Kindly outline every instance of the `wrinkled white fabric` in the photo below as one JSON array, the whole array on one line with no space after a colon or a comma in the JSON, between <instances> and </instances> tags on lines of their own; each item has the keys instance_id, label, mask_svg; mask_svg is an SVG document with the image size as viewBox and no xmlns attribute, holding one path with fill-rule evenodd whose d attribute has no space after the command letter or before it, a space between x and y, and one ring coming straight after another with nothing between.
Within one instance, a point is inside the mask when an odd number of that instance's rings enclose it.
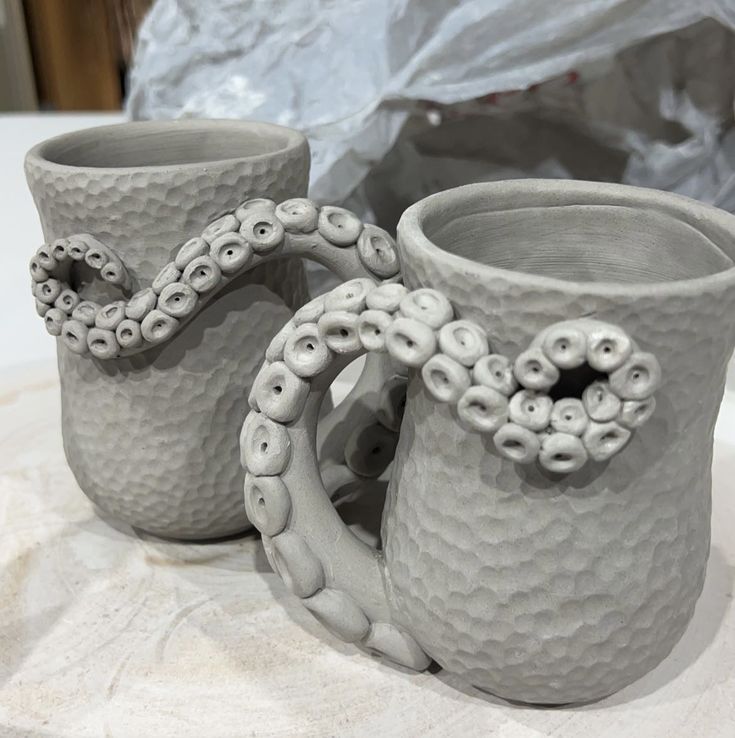
<instances>
[{"instance_id":1,"label":"wrinkled white fabric","mask_svg":"<svg viewBox=\"0 0 735 738\"><path fill-rule=\"evenodd\" d=\"M462 182L511 176L571 176L620 181L681 191L735 211L734 141L725 128L732 119L735 5L729 0L586 0L432 0L278 0L157 0L141 29L126 108L135 119L192 116L252 118L277 122L305 131L313 151L311 194L320 201L340 202L354 192L351 203L389 225L396 210L428 192ZM523 92L487 98L488 94L510 90ZM473 151L468 135L479 140ZM687 28L706 17L714 20ZM681 33L658 36L681 28Z\"/></svg>"}]
</instances>

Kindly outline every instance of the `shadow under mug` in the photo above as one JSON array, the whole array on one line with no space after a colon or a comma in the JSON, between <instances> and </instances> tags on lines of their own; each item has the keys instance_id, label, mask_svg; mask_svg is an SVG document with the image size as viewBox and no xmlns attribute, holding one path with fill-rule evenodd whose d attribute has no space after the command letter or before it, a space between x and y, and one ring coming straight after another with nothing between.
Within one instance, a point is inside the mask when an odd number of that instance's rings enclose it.
<instances>
[{"instance_id":1,"label":"shadow under mug","mask_svg":"<svg viewBox=\"0 0 735 738\"><path fill-rule=\"evenodd\" d=\"M301 257L319 261L339 277L381 279L397 274L399 266L392 239L378 227L364 226L354 214L340 208L318 207L306 198L310 156L306 139L297 131L271 124L226 120L179 120L163 122L138 122L92 128L53 138L34 147L26 157L26 173L47 241L30 260L36 308L57 343L65 455L78 482L89 499L113 517L157 535L186 539L205 539L237 533L250 526L242 502L243 473L237 439L248 390L275 330L309 299Z\"/></svg>"},{"instance_id":2,"label":"shadow under mug","mask_svg":"<svg viewBox=\"0 0 735 738\"><path fill-rule=\"evenodd\" d=\"M260 371L241 439L244 461L259 460L246 477L246 504L274 569L303 603L332 632L409 667L423 670L432 660L476 686L510 700L540 704L579 703L603 698L645 674L668 654L688 624L703 583L710 542L710 491L713 430L735 335L735 216L683 197L626 186L568 181L523 180L472 185L432 195L406 210L399 224L398 245L405 287L394 285L359 290L349 282L327 296L335 311L322 314L306 331L330 359L305 382L299 356L290 355ZM368 547L349 532L326 496L314 453L319 404L342 366L362 353L384 353L408 367L405 412L400 423L400 393L387 391L379 411L382 428L401 427L382 521L382 551ZM346 439L346 458L356 449L380 451L380 427L356 427ZM354 318L338 314L349 304Z\"/></svg>"}]
</instances>

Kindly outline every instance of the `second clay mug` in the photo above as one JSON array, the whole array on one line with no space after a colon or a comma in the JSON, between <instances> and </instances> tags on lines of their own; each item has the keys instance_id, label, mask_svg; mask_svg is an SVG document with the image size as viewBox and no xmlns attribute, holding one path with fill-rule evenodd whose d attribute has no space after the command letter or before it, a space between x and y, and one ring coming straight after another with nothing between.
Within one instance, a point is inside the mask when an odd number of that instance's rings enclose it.
<instances>
[{"instance_id":1,"label":"second clay mug","mask_svg":"<svg viewBox=\"0 0 735 738\"><path fill-rule=\"evenodd\" d=\"M263 366L256 380L240 441L247 468L244 500L274 569L311 612L335 634L411 668L424 669L432 660L479 688L513 701L550 705L585 702L609 695L648 672L668 654L688 624L702 587L709 549L710 489L713 431L735 335L735 216L679 196L623 186L579 182L523 180L466 186L428 197L407 210L399 223L398 246L405 285L352 281L333 290L309 323L285 329L284 349ZM402 400L400 379L382 389L377 422L355 425L345 437L345 456L357 474L372 475L387 466L385 433L401 427L382 520L382 551L368 546L348 531L326 494L314 452L319 405L338 371L362 352L387 354L407 380L407 394Z\"/></svg>"},{"instance_id":2,"label":"second clay mug","mask_svg":"<svg viewBox=\"0 0 735 738\"><path fill-rule=\"evenodd\" d=\"M42 142L27 154L26 171L47 241L30 260L36 309L57 342L64 447L68 462L82 490L107 514L149 532L174 538L201 539L233 534L249 527L241 497L243 476L237 439L242 414L247 406L241 387L250 385L274 331L298 309L308 318L308 295L301 257L317 260L341 278L394 276L400 269L391 237L375 226L364 226L354 214L340 208L319 207L306 198L310 155L306 138L297 131L265 123L219 120L180 120L164 122L135 122L83 130Z\"/></svg>"}]
</instances>

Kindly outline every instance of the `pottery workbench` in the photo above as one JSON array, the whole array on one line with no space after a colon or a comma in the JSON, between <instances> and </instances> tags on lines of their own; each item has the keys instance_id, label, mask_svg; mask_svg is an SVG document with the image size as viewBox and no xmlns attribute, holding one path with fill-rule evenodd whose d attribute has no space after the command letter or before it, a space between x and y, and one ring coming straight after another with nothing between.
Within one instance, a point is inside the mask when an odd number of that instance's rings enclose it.
<instances>
[{"instance_id":1,"label":"pottery workbench","mask_svg":"<svg viewBox=\"0 0 735 738\"><path fill-rule=\"evenodd\" d=\"M727 392L716 434L713 492L713 542L705 588L685 637L658 668L631 686L596 705L550 710L516 708L458 683L441 672L416 674L392 668L329 636L271 572L256 536L205 544L184 544L152 538L99 516L77 486L63 457L59 417L58 382L53 364L45 363L29 368L3 371L0 381L0 736L104 736L353 736L560 736L564 738L636 736L729 738L735 734L735 615L732 598L735 569L735 497L731 491L735 468L735 395Z\"/></svg>"}]
</instances>

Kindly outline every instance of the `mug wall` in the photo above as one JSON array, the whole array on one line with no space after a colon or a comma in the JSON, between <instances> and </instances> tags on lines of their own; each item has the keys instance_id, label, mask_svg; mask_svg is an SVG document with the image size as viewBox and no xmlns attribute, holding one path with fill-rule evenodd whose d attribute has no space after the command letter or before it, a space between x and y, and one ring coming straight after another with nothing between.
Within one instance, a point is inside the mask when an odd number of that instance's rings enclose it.
<instances>
[{"instance_id":1,"label":"mug wall","mask_svg":"<svg viewBox=\"0 0 735 738\"><path fill-rule=\"evenodd\" d=\"M153 533L180 538L208 538L237 532L249 527L242 503L243 471L239 463L238 436L250 386L271 336L308 297L301 261L292 259L265 264L235 280L168 343L131 357L103 361L72 353L57 339L62 401L64 446L69 463L83 491L108 514ZM148 286L185 240L200 233L211 220L251 197L269 197L277 201L306 194L310 153L302 135L278 127L247 124L264 145L277 130L284 139L275 153L256 148L245 158L198 164L160 164L152 167L112 168L108 165L132 163L107 154L80 167L69 165L78 159L68 147L60 163L31 153L27 161L27 176L48 241L77 233L91 233L121 256L133 278L133 289ZM229 141L232 157L238 154L236 122L223 122L221 132L210 121L208 135ZM104 301L121 297L93 281L81 289L84 298ZM205 134L195 128L199 123L177 122L194 127L193 149ZM95 156L88 140L81 139L86 158ZM155 130L160 124L133 124ZM179 159L186 159L186 150L180 150Z\"/></svg>"},{"instance_id":2,"label":"mug wall","mask_svg":"<svg viewBox=\"0 0 735 738\"><path fill-rule=\"evenodd\" d=\"M411 378L382 531L394 616L435 660L477 686L513 700L550 704L594 700L617 690L647 672L669 653L688 623L701 590L709 548L710 478L713 428L723 389L726 365L735 339L732 319L735 295L729 282L715 279L697 289L658 292L656 286L627 294L592 283L537 282L509 269L497 270L426 248L403 222L398 231L404 277L408 288L429 287L442 291L454 304L458 317L471 319L486 327L492 349L514 359L544 327L559 321L590 316L622 327L644 351L653 351L664 369L653 419L637 431L625 451L606 462L592 462L563 478L501 458L488 438L465 432L453 410L434 402L417 376ZM452 211L439 198L433 210L430 197L422 207L448 218ZM508 230L502 248L511 263L515 236ZM727 253L714 256L727 264Z\"/></svg>"}]
</instances>

